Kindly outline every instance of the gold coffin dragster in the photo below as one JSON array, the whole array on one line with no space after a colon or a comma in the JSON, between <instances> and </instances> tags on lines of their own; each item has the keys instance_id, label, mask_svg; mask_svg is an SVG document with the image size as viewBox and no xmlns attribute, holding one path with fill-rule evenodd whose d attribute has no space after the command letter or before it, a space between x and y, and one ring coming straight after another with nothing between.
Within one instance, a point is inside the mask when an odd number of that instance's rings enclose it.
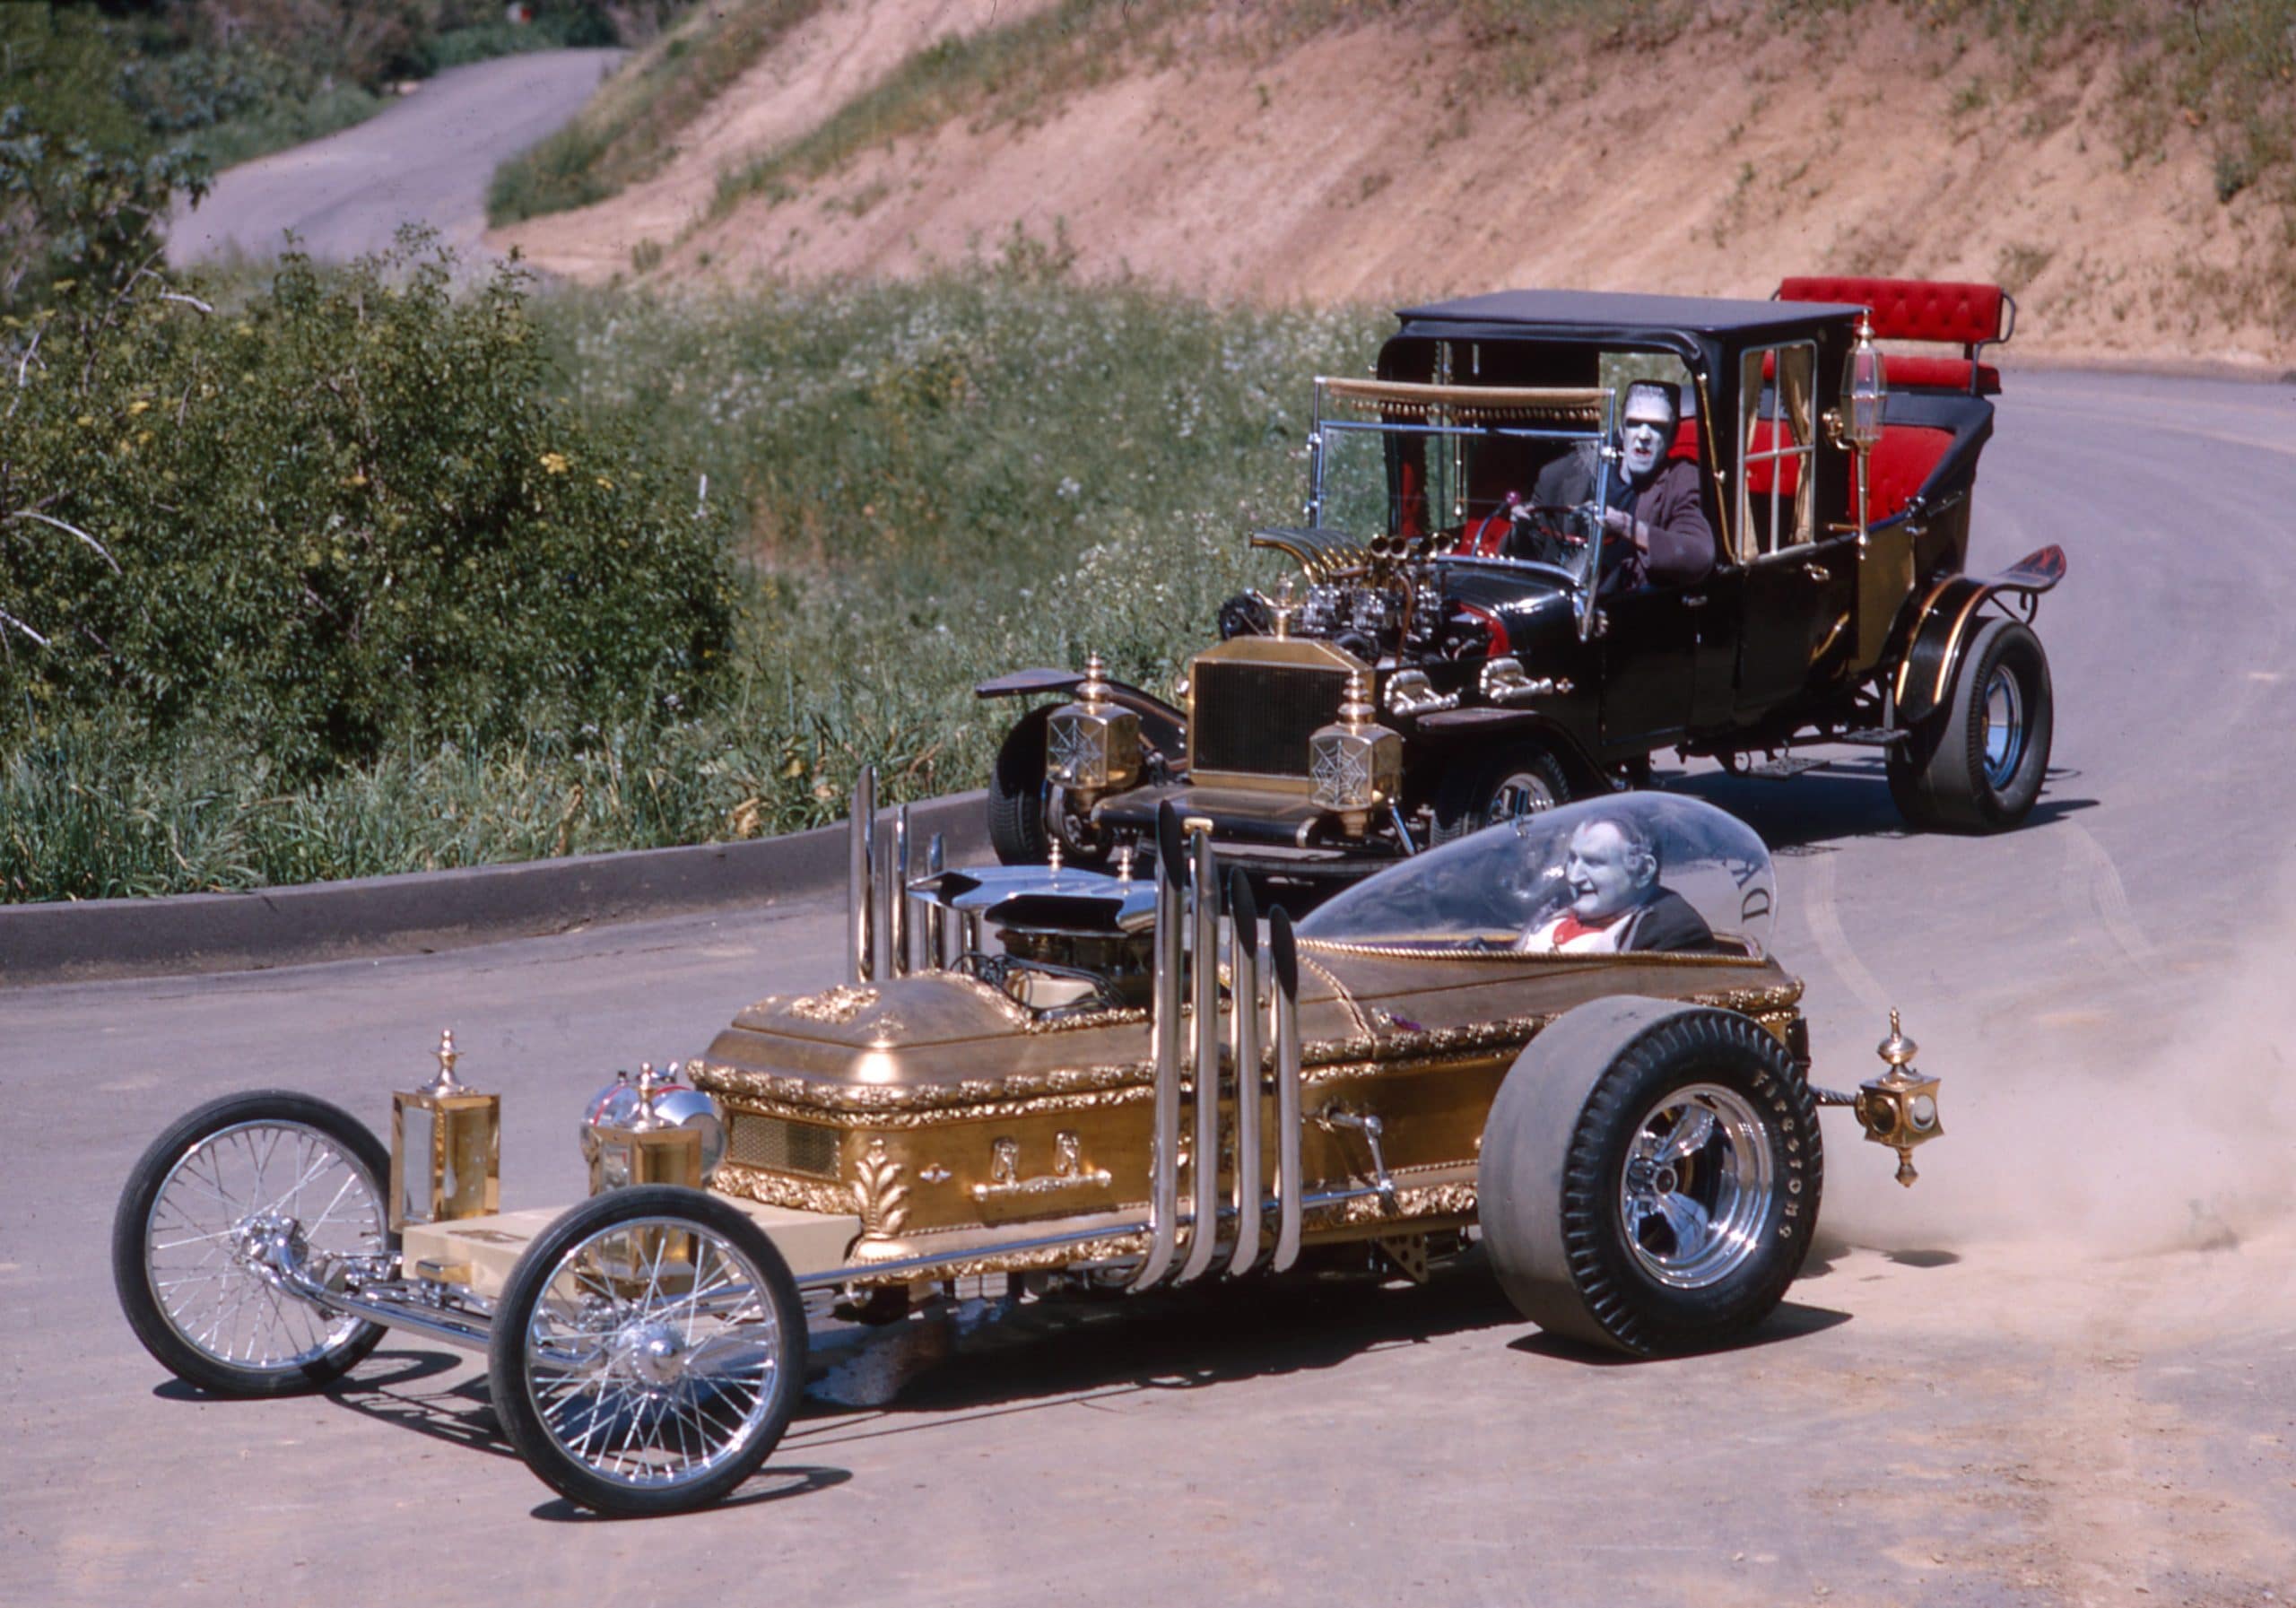
<instances>
[{"instance_id":1,"label":"gold coffin dragster","mask_svg":"<svg viewBox=\"0 0 2296 1608\"><path fill-rule=\"evenodd\" d=\"M1610 1036L1637 1042L1651 1025L1726 1018L1765 1040L1784 1101L1852 1102L1807 1087L1799 985L1749 933L1708 929L1707 942L1671 952L1533 951L1488 908L1416 917L1380 915L1377 884L1326 906L1299 936L1276 911L1266 957L1248 883L1222 884L1208 835L1166 813L1154 875L1024 865L908 876L906 825L880 856L865 785L857 801L849 982L812 995L768 998L743 1012L686 1073L721 1104L729 1142L713 1188L770 1206L857 1217L843 1282L865 1290L981 1274L1088 1270L1136 1288L1288 1266L1323 1247L1365 1242L1412 1273L1474 1230L1487 1132L1503 1084L1545 1029L1605 1002L1639 1002ZM1735 926L1766 926L1774 900L1766 856L1751 832L1703 804L1645 797L1587 805L1498 830L1482 851L1379 878L1421 891L1495 857L1533 861L1532 884L1559 881L1573 832L1590 822L1640 817L1646 839L1700 833ZM1651 1171L1655 1246L1692 1212L1738 1216L1713 1231L1747 1238L1756 1195L1778 1211L1763 1230L1806 1239L1821 1181L1814 1125L1775 1168L1751 1167L1735 1200L1693 1198L1695 1168ZM1855 1102L1868 1133L1898 1149L1909 1184L1911 1148L1937 1134L1934 1084L1904 1070L1912 1048L1892 1029L1901 1055ZM1684 1342L1624 1319L1559 1312L1541 1298L1542 1321L1631 1352ZM1599 1081L1613 1056L1549 1080L1584 1091ZM1761 1122L1746 1101L1738 1141L1752 1152ZM1659 1116L1661 1127L1714 1130L1714 1120Z\"/></svg>"},{"instance_id":2,"label":"gold coffin dragster","mask_svg":"<svg viewBox=\"0 0 2296 1608\"><path fill-rule=\"evenodd\" d=\"M264 1395L322 1386L360 1362L388 1327L483 1352L503 1432L541 1478L582 1506L631 1516L684 1510L727 1495L770 1456L804 1391L815 1297L865 1321L893 1321L984 1276L1004 1294L1152 1289L1314 1269L1418 1278L1478 1243L1517 1308L1552 1334L1638 1355L1718 1345L1770 1316L1803 1265L1823 1195L1820 1105L1844 1104L1913 1181L1912 1152L1940 1132L1936 1089L1892 1017L1883 1073L1839 1096L1812 1086L1798 984L1768 953L1777 890L1767 850L1744 824L1699 800L1648 792L1591 800L1492 826L1365 878L1294 925L1219 860L1208 825L1161 810L1152 869L1010 865L912 874L905 811L883 844L866 772L853 809L847 981L748 1007L686 1066L618 1077L583 1112L591 1196L564 1210L499 1212L500 1100L463 1082L450 1036L430 1081L394 1097L390 1147L338 1107L280 1091L224 1096L162 1131L129 1175L114 1228L122 1309L148 1351L210 1393Z\"/></svg>"}]
</instances>

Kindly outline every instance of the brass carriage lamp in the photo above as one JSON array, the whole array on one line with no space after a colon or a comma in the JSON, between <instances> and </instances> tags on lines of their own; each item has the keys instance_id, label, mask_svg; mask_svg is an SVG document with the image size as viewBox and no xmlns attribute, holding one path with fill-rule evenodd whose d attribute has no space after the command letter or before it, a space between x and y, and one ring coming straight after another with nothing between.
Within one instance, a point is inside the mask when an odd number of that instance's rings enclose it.
<instances>
[{"instance_id":1,"label":"brass carriage lamp","mask_svg":"<svg viewBox=\"0 0 2296 1608\"><path fill-rule=\"evenodd\" d=\"M698 1126L672 1121L657 1109L657 1098L675 1082L678 1067L674 1062L660 1075L650 1063L642 1063L632 1100L603 1100L584 1134L584 1148L589 1159L591 1194L638 1185L674 1185L699 1190L705 1181L703 1130Z\"/></svg>"},{"instance_id":2,"label":"brass carriage lamp","mask_svg":"<svg viewBox=\"0 0 2296 1608\"><path fill-rule=\"evenodd\" d=\"M1890 1035L1875 1050L1890 1070L1861 1084L1853 1109L1869 1141L1895 1148L1900 1157L1896 1180L1909 1188L1918 1177L1910 1160L1912 1150L1943 1133L1937 1112L1938 1078L1919 1076L1911 1065L1918 1047L1902 1033L1898 1011L1891 1010Z\"/></svg>"},{"instance_id":3,"label":"brass carriage lamp","mask_svg":"<svg viewBox=\"0 0 2296 1608\"><path fill-rule=\"evenodd\" d=\"M1843 415L1841 433L1849 442L1856 463L1858 533L1863 541L1868 522L1869 453L1882 437L1887 393L1886 367L1883 355L1875 345L1869 313L1861 313L1852 348L1845 359L1841 387Z\"/></svg>"},{"instance_id":4,"label":"brass carriage lamp","mask_svg":"<svg viewBox=\"0 0 2296 1608\"><path fill-rule=\"evenodd\" d=\"M1371 812L1397 795L1402 774L1402 738L1397 732L1376 722L1365 672L1350 671L1345 696L1335 723L1318 729L1310 738L1310 774L1314 786L1312 800L1318 808L1340 813L1343 828L1351 837L1363 834Z\"/></svg>"},{"instance_id":5,"label":"brass carriage lamp","mask_svg":"<svg viewBox=\"0 0 2296 1608\"><path fill-rule=\"evenodd\" d=\"M1140 722L1138 715L1114 703L1102 656L1096 652L1088 655L1084 674L1074 701L1058 707L1048 719L1047 775L1048 781L1087 797L1106 791L1121 791L1133 786L1140 772Z\"/></svg>"},{"instance_id":6,"label":"brass carriage lamp","mask_svg":"<svg viewBox=\"0 0 2296 1608\"><path fill-rule=\"evenodd\" d=\"M491 1215L500 1210L500 1095L475 1091L454 1075L457 1055L450 1030L443 1032L437 1056L440 1067L434 1080L413 1089L393 1092L389 1227L396 1233L412 1225Z\"/></svg>"}]
</instances>

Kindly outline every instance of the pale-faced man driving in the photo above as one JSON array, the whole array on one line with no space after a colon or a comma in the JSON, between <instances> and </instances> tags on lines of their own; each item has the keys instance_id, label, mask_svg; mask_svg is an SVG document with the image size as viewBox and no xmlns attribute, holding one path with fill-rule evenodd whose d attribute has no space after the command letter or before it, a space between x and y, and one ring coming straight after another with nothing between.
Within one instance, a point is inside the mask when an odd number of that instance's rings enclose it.
<instances>
[{"instance_id":1,"label":"pale-faced man driving","mask_svg":"<svg viewBox=\"0 0 2296 1608\"><path fill-rule=\"evenodd\" d=\"M1641 824L1626 817L1604 815L1583 822L1571 833L1562 873L1570 900L1557 915L1526 932L1517 947L1533 952L1588 953L1705 950L1713 947L1712 931L1692 906L1659 882L1660 861L1654 839Z\"/></svg>"},{"instance_id":2,"label":"pale-faced man driving","mask_svg":"<svg viewBox=\"0 0 2296 1608\"><path fill-rule=\"evenodd\" d=\"M1604 586L1693 587L1709 575L1715 563L1715 538L1702 504L1696 463L1666 456L1682 419L1679 388L1657 380L1635 380L1627 388L1621 416L1618 467L1606 471L1609 484L1605 517ZM1572 452L1541 471L1531 502L1548 507L1591 504L1595 497L1595 471L1588 456Z\"/></svg>"}]
</instances>

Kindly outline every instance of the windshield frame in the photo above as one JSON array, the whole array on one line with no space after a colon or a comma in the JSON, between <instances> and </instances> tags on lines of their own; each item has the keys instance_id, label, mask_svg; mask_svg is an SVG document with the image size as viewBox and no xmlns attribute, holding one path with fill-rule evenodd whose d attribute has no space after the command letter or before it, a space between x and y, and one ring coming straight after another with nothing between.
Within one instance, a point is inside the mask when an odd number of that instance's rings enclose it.
<instances>
[{"instance_id":1,"label":"windshield frame","mask_svg":"<svg viewBox=\"0 0 2296 1608\"><path fill-rule=\"evenodd\" d=\"M1445 400L1438 394L1488 388L1499 401L1510 387L1413 387L1407 382L1342 380L1318 375L1314 383L1314 421L1308 438L1309 486L1305 513L1309 528L1321 529L1326 494L1327 448L1335 438L1348 435L1529 440L1574 445L1592 442L1605 460L1616 458L1617 391L1600 391L1600 422L1595 425L1437 422L1435 416L1462 404ZM1589 634L1605 533L1610 475L1595 476L1595 518L1582 569L1507 555L1426 554L1431 561L1468 561L1557 577L1573 594L1575 616L1582 639ZM1332 406L1335 387L1369 395L1380 392L1427 391L1426 421L1346 418ZM1394 487L1385 487L1391 535L1396 515Z\"/></svg>"}]
</instances>

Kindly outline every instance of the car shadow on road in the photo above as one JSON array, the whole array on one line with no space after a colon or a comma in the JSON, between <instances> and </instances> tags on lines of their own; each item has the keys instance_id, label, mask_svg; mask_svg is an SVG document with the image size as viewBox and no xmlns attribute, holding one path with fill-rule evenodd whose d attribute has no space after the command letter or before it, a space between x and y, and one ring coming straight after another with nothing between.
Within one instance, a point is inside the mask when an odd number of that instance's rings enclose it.
<instances>
[{"instance_id":1,"label":"car shadow on road","mask_svg":"<svg viewBox=\"0 0 2296 1608\"><path fill-rule=\"evenodd\" d=\"M1665 778L1662 790L1696 797L1735 815L1754 830L1774 854L1788 854L1848 839L1926 835L1907 822L1889 795L1883 761L1876 758L1853 757L1828 761L1822 769L1780 781L1715 770ZM2019 830L2030 830L2098 806L2095 798L2064 796L2046 790ZM2047 774L2046 789L2080 779L2079 770L2053 767Z\"/></svg>"},{"instance_id":2,"label":"car shadow on road","mask_svg":"<svg viewBox=\"0 0 2296 1608\"><path fill-rule=\"evenodd\" d=\"M1805 1337L1851 1321L1849 1313L1792 1301L1783 1302L1769 1318L1734 1339L1701 1348L1698 1356L1710 1356L1761 1348ZM1640 1358L1623 1355L1539 1330L1510 1342L1509 1349L1522 1353L1597 1367L1662 1367L1684 1358Z\"/></svg>"},{"instance_id":3,"label":"car shadow on road","mask_svg":"<svg viewBox=\"0 0 2296 1608\"><path fill-rule=\"evenodd\" d=\"M716 1513L768 1504L833 1488L848 1482L853 1477L851 1471L841 1467L768 1465L735 1493L709 1505L699 1512ZM624 1522L630 1516L599 1514L561 1497L538 1505L531 1510L531 1517L546 1522L579 1525ZM681 1515L656 1515L650 1519L685 1517Z\"/></svg>"}]
</instances>

